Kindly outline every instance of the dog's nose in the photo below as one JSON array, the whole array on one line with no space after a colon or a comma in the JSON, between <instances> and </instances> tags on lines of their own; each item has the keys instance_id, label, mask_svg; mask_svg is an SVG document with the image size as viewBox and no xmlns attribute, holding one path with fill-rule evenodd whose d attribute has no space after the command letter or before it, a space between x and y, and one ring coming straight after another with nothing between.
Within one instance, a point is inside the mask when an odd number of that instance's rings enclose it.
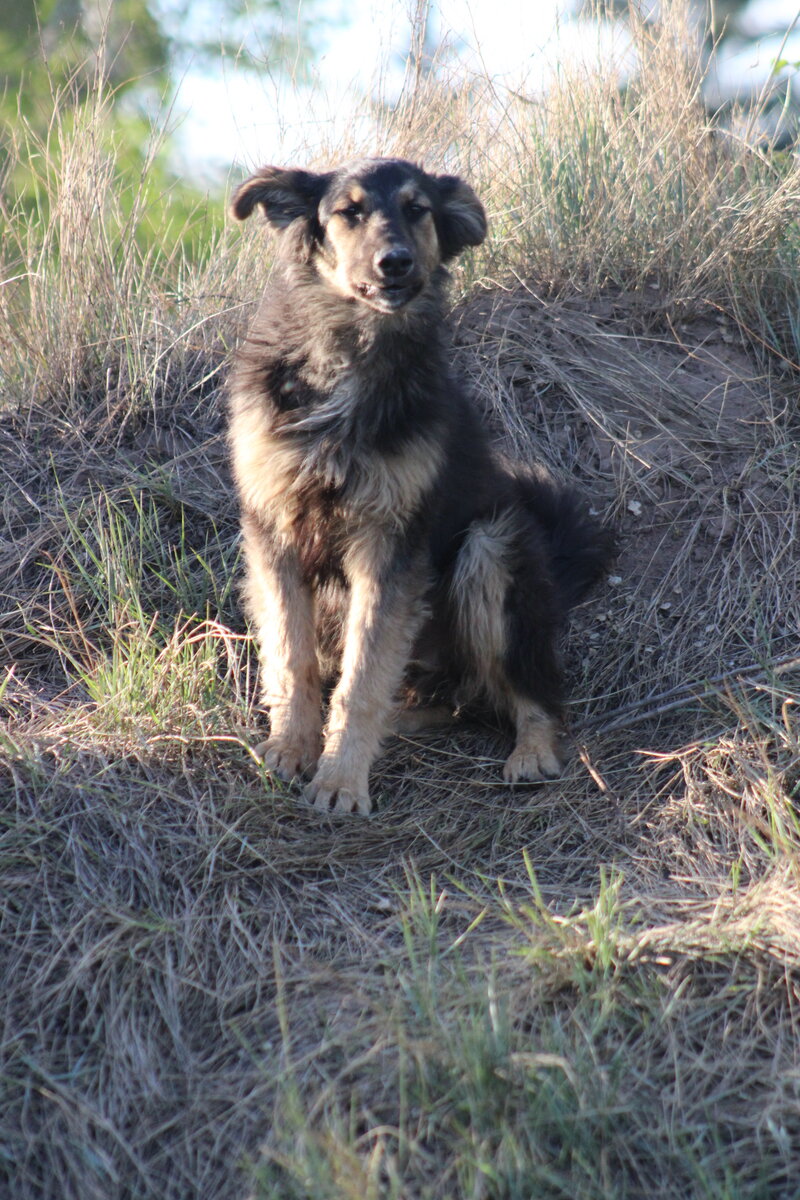
<instances>
[{"instance_id":1,"label":"dog's nose","mask_svg":"<svg viewBox=\"0 0 800 1200\"><path fill-rule=\"evenodd\" d=\"M377 271L385 277L394 280L400 279L410 272L414 262L413 255L407 247L400 245L385 251L380 251L375 255L374 264Z\"/></svg>"}]
</instances>

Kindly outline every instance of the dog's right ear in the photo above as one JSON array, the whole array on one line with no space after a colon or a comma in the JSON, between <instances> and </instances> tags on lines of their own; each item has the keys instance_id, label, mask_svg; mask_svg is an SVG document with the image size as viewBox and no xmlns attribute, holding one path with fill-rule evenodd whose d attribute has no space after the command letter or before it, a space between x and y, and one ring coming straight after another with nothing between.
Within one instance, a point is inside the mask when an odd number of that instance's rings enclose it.
<instances>
[{"instance_id":1,"label":"dog's right ear","mask_svg":"<svg viewBox=\"0 0 800 1200\"><path fill-rule=\"evenodd\" d=\"M232 198L231 212L236 219L243 220L250 216L257 204L261 206L268 222L274 229L281 230L286 228L299 218L309 220L314 217L319 203L328 185L330 175L313 173L300 169L288 169L269 166L260 169L237 188Z\"/></svg>"}]
</instances>

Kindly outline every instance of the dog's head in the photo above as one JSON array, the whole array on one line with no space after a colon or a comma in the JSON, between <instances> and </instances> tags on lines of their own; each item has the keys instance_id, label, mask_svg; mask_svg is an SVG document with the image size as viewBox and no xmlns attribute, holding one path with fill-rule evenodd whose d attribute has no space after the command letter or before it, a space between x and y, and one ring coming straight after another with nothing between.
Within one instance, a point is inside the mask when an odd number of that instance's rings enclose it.
<instances>
[{"instance_id":1,"label":"dog's head","mask_svg":"<svg viewBox=\"0 0 800 1200\"><path fill-rule=\"evenodd\" d=\"M327 174L266 166L239 186L232 199L232 213L239 220L245 219L260 204L270 226L281 234L288 257L311 264L339 294L385 314L400 311L424 291L437 268L467 247L481 244L487 231L484 209L471 188L456 176L429 174L412 164L398 159L364 159Z\"/></svg>"}]
</instances>

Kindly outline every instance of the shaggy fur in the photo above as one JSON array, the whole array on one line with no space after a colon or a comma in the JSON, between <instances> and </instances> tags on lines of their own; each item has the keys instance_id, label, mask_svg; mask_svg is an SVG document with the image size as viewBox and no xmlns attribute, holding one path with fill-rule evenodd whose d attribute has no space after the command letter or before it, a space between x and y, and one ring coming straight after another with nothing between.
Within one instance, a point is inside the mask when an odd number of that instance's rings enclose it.
<instances>
[{"instance_id":1,"label":"shaggy fur","mask_svg":"<svg viewBox=\"0 0 800 1200\"><path fill-rule=\"evenodd\" d=\"M285 780L310 774L307 794L321 811L370 811L368 773L394 718L402 688L422 694L451 706L480 695L513 720L518 740L503 773L510 782L556 776L560 769L557 734L562 687L555 640L564 615L609 565L613 540L547 472L506 464L490 447L472 404L450 372L444 312L447 261L485 237L486 214L470 186L453 176L433 176L402 160L365 159L326 174L266 167L241 185L233 197L233 215L244 220L258 205L279 239L281 267L239 352L230 382L232 455L242 509L247 605L261 648L262 702L270 711L270 735L262 750L267 767ZM323 728L322 685L329 674L336 680Z\"/></svg>"}]
</instances>

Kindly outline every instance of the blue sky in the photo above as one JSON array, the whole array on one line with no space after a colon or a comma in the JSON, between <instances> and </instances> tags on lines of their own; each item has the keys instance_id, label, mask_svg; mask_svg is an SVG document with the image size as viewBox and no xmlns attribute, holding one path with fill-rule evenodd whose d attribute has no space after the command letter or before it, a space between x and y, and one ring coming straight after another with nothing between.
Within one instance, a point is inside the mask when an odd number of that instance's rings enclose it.
<instances>
[{"instance_id":1,"label":"blue sky","mask_svg":"<svg viewBox=\"0 0 800 1200\"><path fill-rule=\"evenodd\" d=\"M180 135L186 158L212 168L232 163L247 168L268 161L290 162L306 158L321 144L335 144L338 133L348 127L358 96L377 91L390 98L398 91L401 76L400 53L408 44L412 0L347 0L318 0L314 11L326 11L332 18L319 42L313 86L299 86L267 61L258 77L223 59L214 73L189 70L183 81L175 110L181 117ZM488 72L500 85L523 89L529 94L541 93L560 61L601 60L624 68L627 42L619 29L591 27L571 18L569 0L438 0L433 10L432 33L466 68ZM718 85L725 93L752 80L760 87L780 49L780 37L764 37L760 42L726 46L718 68ZM777 23L787 29L799 10L797 0L751 0L744 17L749 35L758 38ZM800 33L793 34L781 53L785 59L800 59Z\"/></svg>"},{"instance_id":2,"label":"blue sky","mask_svg":"<svg viewBox=\"0 0 800 1200\"><path fill-rule=\"evenodd\" d=\"M176 111L185 114L180 132L188 158L249 166L259 162L288 161L314 149L315 138L335 140L337 127L345 127L359 95L378 92L390 99L398 92L402 76L399 56L408 45L412 4L392 0L349 0L341 20L331 20L313 68L314 85L298 87L281 70L271 70L268 62L258 79L233 63L222 62L214 76L189 71L182 84ZM569 0L439 0L432 15L432 37L469 69L488 71L500 84L540 91L560 57L593 53L591 42L569 17ZM341 12L336 0L318 0L316 11L327 3L334 16ZM609 41L610 30L599 31L593 40Z\"/></svg>"}]
</instances>

